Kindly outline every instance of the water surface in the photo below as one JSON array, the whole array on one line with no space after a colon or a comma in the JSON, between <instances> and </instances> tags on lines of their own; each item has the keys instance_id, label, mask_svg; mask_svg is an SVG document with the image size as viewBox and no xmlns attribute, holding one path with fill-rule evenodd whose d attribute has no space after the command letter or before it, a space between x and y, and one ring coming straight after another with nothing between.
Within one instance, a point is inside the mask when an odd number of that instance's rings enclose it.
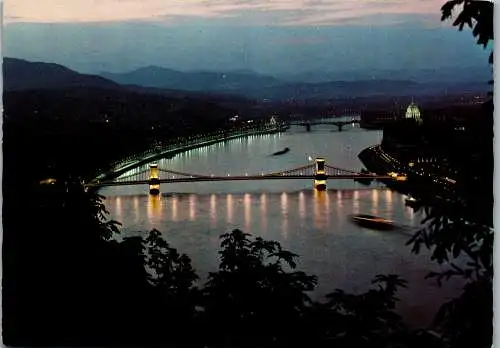
<instances>
[{"instance_id":1,"label":"water surface","mask_svg":"<svg viewBox=\"0 0 500 348\"><path fill-rule=\"evenodd\" d=\"M143 235L153 228L159 229L170 244L191 257L195 268L203 279L209 271L216 271L220 234L236 228L263 238L278 241L286 248L300 255L299 269L319 276L319 286L312 296L318 299L337 288L355 292L367 290L374 275L391 273L400 274L409 282L409 289L401 293L400 312L415 325L428 324L437 305L448 295L455 294L459 283L450 283L442 290L431 280L424 280L425 274L436 266L430 262L428 252L413 256L405 243L420 223L421 217L404 205L404 197L379 184L368 187L350 180L328 180L328 191L320 192L313 189L311 180L272 180L266 181L240 181L232 182L161 184L161 196L148 196L148 185L113 187L105 188L100 192L107 197L105 203L113 218L123 223L122 236ZM328 164L345 169L361 170L362 165L356 155L364 148L381 142L382 132L357 129L335 132L324 126L309 133L298 126L285 133L243 138L189 151L173 158L158 160L159 167L190 173L222 175L249 175L283 170L310 164L310 158L323 157ZM404 228L397 231L384 232L365 229L351 223L349 214L367 213L391 219ZM287 147L292 151L279 157L271 154ZM147 165L135 170L147 169Z\"/></svg>"}]
</instances>

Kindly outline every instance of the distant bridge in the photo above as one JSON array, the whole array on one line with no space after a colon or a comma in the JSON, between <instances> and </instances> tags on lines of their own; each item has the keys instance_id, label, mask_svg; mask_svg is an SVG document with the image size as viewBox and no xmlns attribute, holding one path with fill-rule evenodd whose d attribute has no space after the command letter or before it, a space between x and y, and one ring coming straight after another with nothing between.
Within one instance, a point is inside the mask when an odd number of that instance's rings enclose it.
<instances>
[{"instance_id":1,"label":"distant bridge","mask_svg":"<svg viewBox=\"0 0 500 348\"><path fill-rule=\"evenodd\" d=\"M308 179L309 180L314 180L315 188L322 190L326 189L326 183L327 179L345 179L365 181L370 181L376 179L396 179L392 176L386 176L369 173L362 173L325 164L324 158L316 158L315 163L308 164L304 166L299 167L276 172L255 174L235 175L228 173L224 175L186 173L165 168L160 168L157 164L150 165L150 168L138 172L120 176L115 179L100 181L96 180L88 184L89 187L96 187L119 186L149 184L151 194L158 194L160 191L160 184L173 183L200 182L229 181L258 180Z\"/></svg>"},{"instance_id":2,"label":"distant bridge","mask_svg":"<svg viewBox=\"0 0 500 348\"><path fill-rule=\"evenodd\" d=\"M340 120L337 118L333 118L318 119L309 121L305 120L301 120L289 121L287 125L293 125L302 126L306 127L307 131L310 131L311 126L318 125L332 125L338 127L338 131L342 131L343 127L347 125L352 125L360 123L361 119L360 115L354 115L356 116L351 116L351 118L347 120L346 119Z\"/></svg>"}]
</instances>

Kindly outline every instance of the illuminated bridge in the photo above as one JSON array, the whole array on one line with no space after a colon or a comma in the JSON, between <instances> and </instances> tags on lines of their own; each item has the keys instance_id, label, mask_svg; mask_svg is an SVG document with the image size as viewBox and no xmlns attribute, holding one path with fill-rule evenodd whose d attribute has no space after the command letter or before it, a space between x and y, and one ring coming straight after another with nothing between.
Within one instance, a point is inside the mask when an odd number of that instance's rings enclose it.
<instances>
[{"instance_id":1,"label":"illuminated bridge","mask_svg":"<svg viewBox=\"0 0 500 348\"><path fill-rule=\"evenodd\" d=\"M173 183L198 182L229 181L258 180L308 179L314 181L315 188L319 190L326 190L326 179L345 179L365 181L370 181L376 179L393 179L398 180L403 179L392 176L383 176L370 173L362 173L351 170L343 169L332 166L326 164L324 158L316 158L315 162L304 166L299 167L276 172L239 175L232 175L229 173L222 175L186 173L165 168L161 168L156 164L151 164L149 169L134 173L122 175L114 179L99 181L97 180L86 185L90 187L99 187L129 185L149 185L150 194L158 194L160 191L160 184Z\"/></svg>"},{"instance_id":2,"label":"illuminated bridge","mask_svg":"<svg viewBox=\"0 0 500 348\"><path fill-rule=\"evenodd\" d=\"M332 125L338 127L339 132L340 130L341 132L344 126L349 125L359 124L361 120L361 116L357 115L349 117L349 119L343 118L339 119L340 118L328 118L312 120L308 121L309 120L299 120L291 121L286 124L290 125L303 126L309 131L313 125Z\"/></svg>"}]
</instances>

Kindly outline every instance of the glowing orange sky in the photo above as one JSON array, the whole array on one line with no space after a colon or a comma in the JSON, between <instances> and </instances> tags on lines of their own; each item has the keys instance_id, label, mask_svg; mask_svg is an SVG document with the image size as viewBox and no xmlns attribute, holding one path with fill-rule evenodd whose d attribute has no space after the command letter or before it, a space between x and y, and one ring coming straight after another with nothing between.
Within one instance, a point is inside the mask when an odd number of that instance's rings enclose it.
<instances>
[{"instance_id":1,"label":"glowing orange sky","mask_svg":"<svg viewBox=\"0 0 500 348\"><path fill-rule=\"evenodd\" d=\"M6 0L4 4L4 23L23 22L49 23L72 22L99 22L143 20L168 23L173 18L199 18L203 19L241 17L251 14L248 25L255 21L259 22L259 17L268 18L271 13L276 25L326 25L369 18L381 14L424 14L437 15L444 1L440 0L284 0L37 0Z\"/></svg>"}]
</instances>

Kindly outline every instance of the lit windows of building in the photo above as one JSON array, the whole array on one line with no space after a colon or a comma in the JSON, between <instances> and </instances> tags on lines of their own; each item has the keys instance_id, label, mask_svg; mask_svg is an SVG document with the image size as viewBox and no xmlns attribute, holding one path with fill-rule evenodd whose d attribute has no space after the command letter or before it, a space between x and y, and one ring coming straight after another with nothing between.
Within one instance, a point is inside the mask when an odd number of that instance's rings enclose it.
<instances>
[{"instance_id":1,"label":"lit windows of building","mask_svg":"<svg viewBox=\"0 0 500 348\"><path fill-rule=\"evenodd\" d=\"M418 122L420 123L422 122L421 113L417 105L412 101L408 107L407 108L405 116L406 119L413 119Z\"/></svg>"}]
</instances>

